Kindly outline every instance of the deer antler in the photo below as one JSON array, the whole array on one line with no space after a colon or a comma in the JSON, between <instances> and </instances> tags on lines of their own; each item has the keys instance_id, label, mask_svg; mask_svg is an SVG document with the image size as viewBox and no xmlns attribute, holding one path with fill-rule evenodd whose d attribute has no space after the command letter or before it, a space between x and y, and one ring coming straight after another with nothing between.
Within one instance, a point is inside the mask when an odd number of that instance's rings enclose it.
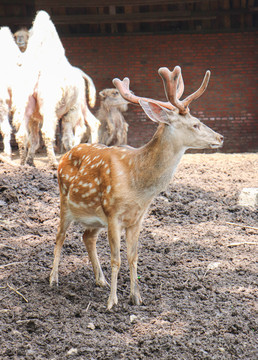
<instances>
[{"instance_id":1,"label":"deer antler","mask_svg":"<svg viewBox=\"0 0 258 360\"><path fill-rule=\"evenodd\" d=\"M180 113L184 114L188 112L188 107L191 102L201 96L206 89L209 81L210 75L210 70L206 71L204 79L199 89L195 92L182 101L179 100L183 92L184 87L181 72L181 68L177 65L172 72L168 68L164 67L160 68L158 71L163 80L165 90L167 97L171 104L178 108Z\"/></svg>"},{"instance_id":2,"label":"deer antler","mask_svg":"<svg viewBox=\"0 0 258 360\"><path fill-rule=\"evenodd\" d=\"M138 104L140 99L149 102L153 102L166 108L172 110L178 109L180 114L185 114L189 111L188 107L190 103L200 97L206 89L209 81L211 71L207 70L205 76L201 85L199 89L185 99L181 101L179 100L182 95L184 91L184 84L181 72L181 68L177 65L172 72L166 67L162 67L157 71L161 77L163 81L166 95L168 102L159 101L154 99L137 96L132 93L129 88L130 80L126 77L122 81L117 78L113 79L113 83L119 91L123 98L128 101L134 103Z\"/></svg>"},{"instance_id":3,"label":"deer antler","mask_svg":"<svg viewBox=\"0 0 258 360\"><path fill-rule=\"evenodd\" d=\"M153 102L164 107L173 110L176 108L169 102L165 102L143 97L137 96L132 93L129 87L130 82L129 78L125 77L121 82L121 80L117 78L113 79L113 83L115 87L116 87L124 99L130 102L138 104L140 100L144 100L148 102Z\"/></svg>"}]
</instances>

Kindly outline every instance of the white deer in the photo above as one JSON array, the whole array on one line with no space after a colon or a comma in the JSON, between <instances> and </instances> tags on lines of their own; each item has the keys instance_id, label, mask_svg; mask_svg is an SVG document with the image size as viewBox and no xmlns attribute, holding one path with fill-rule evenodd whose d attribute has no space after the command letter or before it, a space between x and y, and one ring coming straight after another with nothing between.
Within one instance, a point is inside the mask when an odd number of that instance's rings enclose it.
<instances>
[{"instance_id":1,"label":"white deer","mask_svg":"<svg viewBox=\"0 0 258 360\"><path fill-rule=\"evenodd\" d=\"M118 78L112 81L126 100L140 104L147 115L153 121L159 123L159 127L151 140L145 145L137 149L125 146L117 147L108 147L101 145L80 144L64 155L60 162L58 170L58 176L60 192L60 223L56 238L53 267L50 277L50 284L58 283L58 267L60 259L61 250L67 230L72 221L78 221L86 227L83 237L94 271L97 285L105 286L107 283L100 265L96 249L97 236L101 228L108 227L108 236L111 252L111 289L106 308L110 309L118 302L117 293L117 279L120 266L120 241L122 229L126 232L127 255L130 269L130 299L133 304L138 304L142 303L137 277L137 244L143 218L153 198L168 185L182 156L187 148L202 149L206 148L213 149L221 147L223 143L223 137L203 124L195 117L191 115L188 107L191 102L199 97L206 89L211 73L207 71L202 84L198 90L183 101L179 100L184 88L180 67L178 66L171 72L166 68L160 68L159 73L163 80L169 102L163 102L137 96L131 93L129 89L129 79L125 78L122 82Z\"/></svg>"},{"instance_id":2,"label":"white deer","mask_svg":"<svg viewBox=\"0 0 258 360\"><path fill-rule=\"evenodd\" d=\"M7 158L11 159L11 145L10 145L12 129L9 120L11 116L12 94L13 87L15 82L15 78L19 70L20 51L13 38L11 31L8 27L2 27L0 30L0 45L1 49L0 64L0 132L3 138L4 154Z\"/></svg>"},{"instance_id":3,"label":"white deer","mask_svg":"<svg viewBox=\"0 0 258 360\"><path fill-rule=\"evenodd\" d=\"M44 11L39 11L36 16L31 30L27 48L24 54L20 74L13 92L13 123L17 131L15 135L19 148L21 164L27 163L32 165L34 156L39 143L39 125L42 124L41 131L46 148L50 165L54 168L58 166L54 150L54 142L58 120L65 116L65 125L71 122L71 126L66 126L64 130L65 134L65 147L80 143L81 138L86 130L86 124L94 129L91 133L91 142L98 142L98 128L101 123L90 113L86 101L85 86L84 79L88 83L89 102L90 106L94 106L96 94L94 83L90 77L79 69L71 65L65 55L65 51L55 27L48 14Z\"/></svg>"}]
</instances>

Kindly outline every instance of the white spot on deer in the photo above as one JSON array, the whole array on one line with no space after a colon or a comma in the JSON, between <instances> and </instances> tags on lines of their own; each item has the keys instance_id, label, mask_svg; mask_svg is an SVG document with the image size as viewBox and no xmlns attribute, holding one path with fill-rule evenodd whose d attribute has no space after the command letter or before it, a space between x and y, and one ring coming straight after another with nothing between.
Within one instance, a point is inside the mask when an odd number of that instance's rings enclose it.
<instances>
[{"instance_id":1,"label":"white spot on deer","mask_svg":"<svg viewBox=\"0 0 258 360\"><path fill-rule=\"evenodd\" d=\"M59 174L62 174L63 168L61 168L59 172Z\"/></svg>"},{"instance_id":2,"label":"white spot on deer","mask_svg":"<svg viewBox=\"0 0 258 360\"><path fill-rule=\"evenodd\" d=\"M87 155L83 155L82 158L82 160L84 160L86 156Z\"/></svg>"},{"instance_id":3,"label":"white spot on deer","mask_svg":"<svg viewBox=\"0 0 258 360\"><path fill-rule=\"evenodd\" d=\"M87 185L91 188L93 186L92 183L90 183Z\"/></svg>"},{"instance_id":4,"label":"white spot on deer","mask_svg":"<svg viewBox=\"0 0 258 360\"><path fill-rule=\"evenodd\" d=\"M90 184L86 183L83 183L82 186L84 187L86 187Z\"/></svg>"},{"instance_id":5,"label":"white spot on deer","mask_svg":"<svg viewBox=\"0 0 258 360\"><path fill-rule=\"evenodd\" d=\"M73 168L70 168L70 172L73 172ZM61 168L61 170L62 170L62 169Z\"/></svg>"},{"instance_id":6,"label":"white spot on deer","mask_svg":"<svg viewBox=\"0 0 258 360\"><path fill-rule=\"evenodd\" d=\"M67 188L66 184L62 184L63 188L66 189L67 189Z\"/></svg>"},{"instance_id":7,"label":"white spot on deer","mask_svg":"<svg viewBox=\"0 0 258 360\"><path fill-rule=\"evenodd\" d=\"M109 193L111 189L111 186L109 184L106 189L106 192Z\"/></svg>"},{"instance_id":8,"label":"white spot on deer","mask_svg":"<svg viewBox=\"0 0 258 360\"><path fill-rule=\"evenodd\" d=\"M89 193L85 192L87 193L82 194L82 198L88 197L89 195Z\"/></svg>"},{"instance_id":9,"label":"white spot on deer","mask_svg":"<svg viewBox=\"0 0 258 360\"><path fill-rule=\"evenodd\" d=\"M121 160L123 160L124 159L126 155L125 154L121 156Z\"/></svg>"},{"instance_id":10,"label":"white spot on deer","mask_svg":"<svg viewBox=\"0 0 258 360\"><path fill-rule=\"evenodd\" d=\"M132 163L132 159L129 160L129 164L131 167Z\"/></svg>"},{"instance_id":11,"label":"white spot on deer","mask_svg":"<svg viewBox=\"0 0 258 360\"><path fill-rule=\"evenodd\" d=\"M106 171L106 174L110 174L110 169L109 167Z\"/></svg>"},{"instance_id":12,"label":"white spot on deer","mask_svg":"<svg viewBox=\"0 0 258 360\"><path fill-rule=\"evenodd\" d=\"M70 161L72 157L72 153L70 153L68 158Z\"/></svg>"},{"instance_id":13,"label":"white spot on deer","mask_svg":"<svg viewBox=\"0 0 258 360\"><path fill-rule=\"evenodd\" d=\"M99 178L95 178L94 180L98 186L99 184L100 186L100 182Z\"/></svg>"},{"instance_id":14,"label":"white spot on deer","mask_svg":"<svg viewBox=\"0 0 258 360\"><path fill-rule=\"evenodd\" d=\"M69 199L69 204L73 206L73 207L80 208L80 204L78 204L70 200Z\"/></svg>"},{"instance_id":15,"label":"white spot on deer","mask_svg":"<svg viewBox=\"0 0 258 360\"><path fill-rule=\"evenodd\" d=\"M90 194L97 192L96 188L94 188L90 190L89 193Z\"/></svg>"},{"instance_id":16,"label":"white spot on deer","mask_svg":"<svg viewBox=\"0 0 258 360\"><path fill-rule=\"evenodd\" d=\"M104 198L103 205L107 205L107 200L105 199Z\"/></svg>"},{"instance_id":17,"label":"white spot on deer","mask_svg":"<svg viewBox=\"0 0 258 360\"><path fill-rule=\"evenodd\" d=\"M73 191L77 193L79 191L78 188L74 188Z\"/></svg>"},{"instance_id":18,"label":"white spot on deer","mask_svg":"<svg viewBox=\"0 0 258 360\"><path fill-rule=\"evenodd\" d=\"M104 166L106 169L108 166L107 162Z\"/></svg>"},{"instance_id":19,"label":"white spot on deer","mask_svg":"<svg viewBox=\"0 0 258 360\"><path fill-rule=\"evenodd\" d=\"M68 174L65 175L66 180L69 180L70 178Z\"/></svg>"},{"instance_id":20,"label":"white spot on deer","mask_svg":"<svg viewBox=\"0 0 258 360\"><path fill-rule=\"evenodd\" d=\"M76 159L73 163L74 166L77 166L78 161Z\"/></svg>"}]
</instances>

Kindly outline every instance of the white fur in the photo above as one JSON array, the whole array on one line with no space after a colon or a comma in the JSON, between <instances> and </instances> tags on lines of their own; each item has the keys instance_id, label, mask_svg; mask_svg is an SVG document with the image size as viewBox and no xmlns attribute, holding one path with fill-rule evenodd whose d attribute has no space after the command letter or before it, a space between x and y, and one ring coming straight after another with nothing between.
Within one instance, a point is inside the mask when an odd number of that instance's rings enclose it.
<instances>
[{"instance_id":1,"label":"white fur","mask_svg":"<svg viewBox=\"0 0 258 360\"><path fill-rule=\"evenodd\" d=\"M65 55L65 51L54 26L48 14L44 11L39 11L35 19L31 30L27 48L23 58L22 69L19 80L19 84L24 86L17 86L14 97L14 123L17 130L16 139L20 149L21 163L26 163L32 164L36 148L35 144L38 143L38 134L33 133L33 130L30 125L30 118L33 117L35 121L42 123L41 130L44 142L46 146L50 165L56 167L57 163L54 151L54 143L57 123L59 119L63 118L63 133L64 131L63 144L67 150L80 142L83 135L86 131L86 124L93 127L91 139L92 142L97 142L98 138L94 136L96 126L98 129L99 121L92 118L87 107L84 78L89 82L89 93L90 103L94 105L95 88L91 78L80 70L70 64ZM26 147L28 143L28 155Z\"/></svg>"}]
</instances>

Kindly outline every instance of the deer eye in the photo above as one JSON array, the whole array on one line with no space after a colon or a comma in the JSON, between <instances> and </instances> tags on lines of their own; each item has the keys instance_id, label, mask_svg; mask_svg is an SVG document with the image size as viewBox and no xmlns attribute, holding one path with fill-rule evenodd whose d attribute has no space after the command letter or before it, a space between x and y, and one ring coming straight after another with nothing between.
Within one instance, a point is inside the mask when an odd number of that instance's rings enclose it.
<instances>
[{"instance_id":1,"label":"deer eye","mask_svg":"<svg viewBox=\"0 0 258 360\"><path fill-rule=\"evenodd\" d=\"M200 128L200 124L195 124L194 123L193 128L199 130Z\"/></svg>"}]
</instances>

